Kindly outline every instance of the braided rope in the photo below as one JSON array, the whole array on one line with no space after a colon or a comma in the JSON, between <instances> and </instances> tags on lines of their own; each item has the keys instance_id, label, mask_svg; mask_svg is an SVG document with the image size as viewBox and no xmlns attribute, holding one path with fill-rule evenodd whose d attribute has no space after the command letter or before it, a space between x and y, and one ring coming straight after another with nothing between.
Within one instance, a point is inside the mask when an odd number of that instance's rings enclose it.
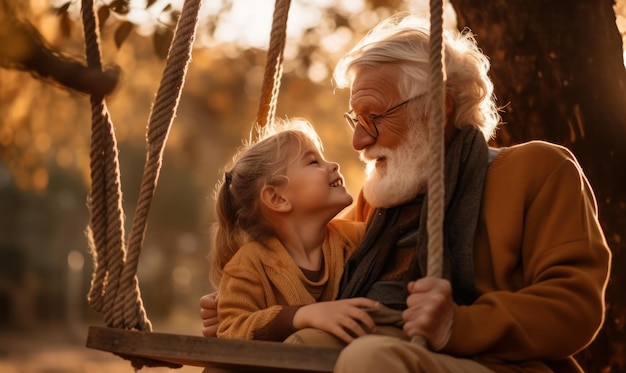
<instances>
[{"instance_id":1,"label":"braided rope","mask_svg":"<svg viewBox=\"0 0 626 373\"><path fill-rule=\"evenodd\" d=\"M144 309L136 274L140 250L145 236L147 217L152 199L154 195L161 166L164 147L177 109L195 37L201 0L186 0L179 20L150 118L147 131L148 151L139 198L136 208L127 251L124 242L123 217L117 148L114 131L103 97L91 97L93 127L91 159L92 173L92 189L90 199L91 220L90 225L90 245L96 261L89 297L90 306L103 314L107 325L113 327L151 331L152 327ZM86 43L86 52L89 65L101 68L100 49L93 0L83 0L82 9Z\"/></svg>"},{"instance_id":2,"label":"braided rope","mask_svg":"<svg viewBox=\"0 0 626 373\"><path fill-rule=\"evenodd\" d=\"M445 68L443 64L444 59L443 34L443 0L430 0L430 39L429 62L429 85L430 89L429 98L429 144L428 185L427 224L428 242L427 277L441 277L443 270L443 257L444 253L443 238L443 224L445 212L445 191L444 176L445 156L444 152L445 106ZM426 339L422 336L415 336L410 340L417 345L427 346Z\"/></svg>"},{"instance_id":3,"label":"braided rope","mask_svg":"<svg viewBox=\"0 0 626 373\"><path fill-rule=\"evenodd\" d=\"M136 274L139 256L145 235L147 219L151 202L155 192L161 166L164 148L177 109L185 79L188 65L191 60L191 53L195 36L201 0L186 0L183 7L169 53L150 118L147 131L147 140L148 152L139 197L136 208L130 236L126 264L122 273L121 283L125 286L118 294L116 305L124 304L124 324L129 325L135 325L145 316L142 305L133 300L137 299L141 302ZM120 297L125 294L123 301Z\"/></svg>"},{"instance_id":4,"label":"braided rope","mask_svg":"<svg viewBox=\"0 0 626 373\"><path fill-rule=\"evenodd\" d=\"M261 94L257 116L256 123L262 127L274 120L283 67L284 50L286 42L286 29L289 7L292 0L276 0L268 50L263 81L261 89Z\"/></svg>"},{"instance_id":5,"label":"braided rope","mask_svg":"<svg viewBox=\"0 0 626 373\"><path fill-rule=\"evenodd\" d=\"M441 277L443 269L443 225L445 208L444 161L445 99L445 77L443 35L443 0L430 0L430 7L431 28L430 37L430 61L429 84L430 89L429 144L429 152L430 156L429 165L428 196L428 219L427 223L428 241L428 253L427 276L434 277Z\"/></svg>"},{"instance_id":6,"label":"braided rope","mask_svg":"<svg viewBox=\"0 0 626 373\"><path fill-rule=\"evenodd\" d=\"M95 310L102 313L106 324L111 325L114 319L113 304L118 288L118 282L113 280L118 277L122 270L125 252L121 184L116 141L113 126L103 97L92 96L90 100L92 112L91 165L91 178L92 182L89 200L91 214L89 227L90 245L95 260L94 269L88 300L91 307ZM99 46L97 21L92 0L83 0L81 12L84 25L87 63L90 68L102 70L100 47Z\"/></svg>"}]
</instances>

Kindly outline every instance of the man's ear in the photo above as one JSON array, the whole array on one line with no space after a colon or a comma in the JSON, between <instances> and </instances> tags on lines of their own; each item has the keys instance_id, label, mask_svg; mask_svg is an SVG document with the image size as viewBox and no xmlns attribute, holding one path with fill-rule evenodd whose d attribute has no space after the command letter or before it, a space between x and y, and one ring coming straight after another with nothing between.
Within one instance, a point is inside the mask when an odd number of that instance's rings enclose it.
<instances>
[{"instance_id":1,"label":"man's ear","mask_svg":"<svg viewBox=\"0 0 626 373\"><path fill-rule=\"evenodd\" d=\"M455 111L455 102L451 94L447 92L446 91L445 98L445 106L446 122L450 122Z\"/></svg>"},{"instance_id":2,"label":"man's ear","mask_svg":"<svg viewBox=\"0 0 626 373\"><path fill-rule=\"evenodd\" d=\"M446 148L451 142L458 130L454 122L454 116L456 108L455 102L451 94L446 92L445 99L445 106L446 118L445 133L444 133Z\"/></svg>"},{"instance_id":3,"label":"man's ear","mask_svg":"<svg viewBox=\"0 0 626 373\"><path fill-rule=\"evenodd\" d=\"M267 208L272 211L277 212L288 212L293 208L290 202L282 193L282 188L278 188L274 186L267 185L262 188L260 198L261 196L261 203Z\"/></svg>"}]
</instances>

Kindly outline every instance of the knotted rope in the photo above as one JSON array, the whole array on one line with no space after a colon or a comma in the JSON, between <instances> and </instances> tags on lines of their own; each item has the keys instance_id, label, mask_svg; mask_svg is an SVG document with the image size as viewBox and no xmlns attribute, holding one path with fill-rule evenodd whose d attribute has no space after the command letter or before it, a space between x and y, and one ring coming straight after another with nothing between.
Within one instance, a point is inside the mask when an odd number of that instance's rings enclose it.
<instances>
[{"instance_id":1,"label":"knotted rope","mask_svg":"<svg viewBox=\"0 0 626 373\"><path fill-rule=\"evenodd\" d=\"M92 183L89 201L91 215L89 227L91 248L94 256L94 272L88 299L91 307L104 315L104 320L107 326L148 331L152 329L143 306L136 274L140 250L145 236L146 224L151 201L154 195L161 166L164 147L176 112L193 46L201 0L186 0L179 20L147 128L147 157L139 197L136 208L128 246L125 245L124 220L117 145L114 129L103 97L91 95L92 117L91 173ZM82 0L82 9L88 66L102 69L100 48L93 0Z\"/></svg>"},{"instance_id":2,"label":"knotted rope","mask_svg":"<svg viewBox=\"0 0 626 373\"><path fill-rule=\"evenodd\" d=\"M284 50L286 42L286 27L291 0L276 0L270 37L270 41L268 49L264 75L261 90L261 94L256 122L258 126L262 127L274 120L283 67Z\"/></svg>"},{"instance_id":3,"label":"knotted rope","mask_svg":"<svg viewBox=\"0 0 626 373\"><path fill-rule=\"evenodd\" d=\"M123 212L117 146L114 130L103 96L92 95L90 98L92 119L92 129L90 158L91 178L92 182L89 199L89 206L91 214L89 226L90 245L95 261L91 287L88 297L89 304L95 310L103 314L106 325L114 325L113 305L119 286L118 279L122 270L125 253ZM87 65L94 69L102 70L100 47L97 32L97 20L94 13L93 0L83 0L81 11L85 36Z\"/></svg>"}]
</instances>

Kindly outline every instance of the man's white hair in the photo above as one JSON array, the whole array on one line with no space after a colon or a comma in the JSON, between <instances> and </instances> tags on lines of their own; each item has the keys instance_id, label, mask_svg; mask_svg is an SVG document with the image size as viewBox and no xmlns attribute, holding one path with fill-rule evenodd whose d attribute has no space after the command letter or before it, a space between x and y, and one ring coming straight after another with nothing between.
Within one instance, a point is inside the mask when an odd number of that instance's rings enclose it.
<instances>
[{"instance_id":1,"label":"man's white hair","mask_svg":"<svg viewBox=\"0 0 626 373\"><path fill-rule=\"evenodd\" d=\"M359 43L338 62L333 77L336 86L340 88L350 88L354 79L355 66L378 66L382 64L394 64L400 67L404 73L402 80L398 82L399 91L407 97L414 96L427 90L429 65L429 22L422 18L401 13L383 21L369 32ZM455 116L452 121L459 128L465 125L471 125L482 131L486 140L493 137L495 130L501 119L495 101L492 83L488 76L490 64L487 58L479 49L472 33L468 30L462 33L457 30L446 29L443 34L446 77L446 92L451 95L455 104Z\"/></svg>"}]
</instances>

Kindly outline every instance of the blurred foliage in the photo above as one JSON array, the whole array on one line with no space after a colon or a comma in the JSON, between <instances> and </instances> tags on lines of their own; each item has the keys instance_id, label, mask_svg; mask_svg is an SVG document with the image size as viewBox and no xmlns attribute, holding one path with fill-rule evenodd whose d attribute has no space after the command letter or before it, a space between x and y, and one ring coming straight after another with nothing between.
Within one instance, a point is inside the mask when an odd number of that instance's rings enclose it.
<instances>
[{"instance_id":1,"label":"blurred foliage","mask_svg":"<svg viewBox=\"0 0 626 373\"><path fill-rule=\"evenodd\" d=\"M45 190L48 177L48 165L55 164L64 169L75 169L88 176L89 106L85 97L73 91L64 90L28 78L28 74L0 69L2 84L0 95L3 124L0 128L0 158L10 170L18 187L24 189ZM129 21L133 4L128 0L96 1L101 28L103 63L119 65L124 75L117 89L109 99L108 103L120 142L135 141L143 136L144 127L133 125L147 119L153 95L157 88L167 50L180 9L178 2L146 1L144 11L158 14L155 18L136 16L132 19L153 19L154 25L139 24ZM177 122L196 117L183 113L187 97L195 92L203 98L193 110L203 111L201 118L218 117L239 123L236 138L240 138L254 120L254 107L257 103L263 71L265 51L234 43L222 43L211 39L219 21L233 5L226 0L215 13L203 20L199 28L198 45L187 81ZM289 40L282 91L285 97L293 97L285 92L292 78L301 82L295 86L306 92L305 97L313 90L324 90L325 106L334 105L337 109L335 120L341 122L341 112L346 105L345 101L334 99L330 94L330 74L338 55L359 36L350 30L366 30L380 19L389 15L389 10L378 8L353 16L331 4L320 10L320 25L302 30L302 38ZM52 1L50 7L42 1L23 2L13 10L22 18L28 19L54 48L73 58L83 59L82 30L77 14L80 1ZM278 115L302 115L307 111L294 109L282 100L278 104L290 110L278 111ZM176 128L185 124L176 124L168 146L177 149L184 134L177 135ZM227 133L232 132L233 125L220 121L214 125ZM201 70L202 79L193 78L194 70ZM190 135L196 142L201 137ZM145 43L145 39L152 39L152 43ZM147 28L137 33L139 27Z\"/></svg>"},{"instance_id":2,"label":"blurred foliage","mask_svg":"<svg viewBox=\"0 0 626 373\"><path fill-rule=\"evenodd\" d=\"M163 168L151 210L139 271L143 299L150 318L162 319L181 314L199 329L197 299L209 290L206 255L210 249L211 225L214 221L212 193L223 167L243 140L248 138L257 110L265 60L264 46L253 45L234 38L224 41L220 38L235 6L234 0L206 1L204 11L178 112L165 151ZM86 201L89 183L89 157L91 116L88 96L63 87L49 79L33 79L37 74L22 70L0 69L0 258L15 258L16 265L8 272L19 289L28 289L38 299L21 301L23 308L11 311L2 308L5 302L0 295L0 319L21 314L26 318L20 324L27 325L29 319L52 321L62 319L68 311L59 299L70 296L65 282L71 266L68 258L78 252L86 258L81 279L84 318L100 320L99 316L91 313L84 300L90 280L91 264L84 234L88 219ZM344 125L342 114L347 107L348 91L334 91L329 75L338 57L378 21L399 10L424 11L425 1L377 0L357 1L328 0L317 3L307 0L292 0L292 8L301 7L313 19L306 22L291 16L288 30L284 69L277 111L279 117L300 116L314 123L324 143L326 158L339 162L351 192L356 196L363 177L362 167L351 147L348 127ZM105 65L118 65L122 73L115 90L107 99L119 144L124 208L129 223L137 200L145 156L145 129L154 96L160 80L165 58L182 2L174 0L96 0L101 30L103 61ZM24 1L0 0L0 34L9 19L27 20L40 32L48 47L78 61L84 61L83 35L78 13L80 0L36 0ZM269 37L272 9L263 9L251 22L259 34ZM17 45L13 38L0 38L0 49ZM24 312L32 302L37 302L37 316ZM624 315L616 315L614 320L625 320Z\"/></svg>"},{"instance_id":3,"label":"blurred foliage","mask_svg":"<svg viewBox=\"0 0 626 373\"><path fill-rule=\"evenodd\" d=\"M138 273L149 318L161 319L180 312L196 324L197 299L209 290L206 256L210 248L211 225L213 221L213 190L223 167L243 140L248 138L256 115L265 60L264 49L210 40L219 12L201 25L178 112L165 150L163 170L151 209L147 234ZM89 157L91 117L88 95L65 88L56 82L26 70L0 69L0 250L10 258L18 250L24 263L20 270L24 278L36 278L29 288L36 295L37 319L51 321L63 319L66 303L57 301L69 295L64 279L70 268L67 260L78 251L85 257L82 279L82 313L98 321L83 301L90 281L91 264L84 234L88 219L86 200L89 184ZM324 142L327 158L339 161L352 193L356 195L363 176L362 167L350 145L348 127L344 125L342 114L347 105L347 91L334 92L329 75L338 55L357 38L346 26L364 30L390 13L380 9L351 17L346 13L334 15L329 8L322 11L324 27L302 30L302 37L289 42L277 112L278 117L302 116L315 124ZM163 53L155 53L155 35L164 30L173 31L172 23L162 23L147 33L124 18L124 2L99 2L103 64L117 64L122 72L117 88L107 99L120 150L121 177L127 223L131 221L139 190L145 156L145 128L164 65ZM72 59L84 61L82 26L73 11L79 1L49 5L44 1L18 2L0 0L0 10L11 9L15 14L0 13L0 21L14 16L35 26L50 49ZM158 19L175 19L176 10L172 7L164 9L171 14ZM24 310L15 310L12 315L25 314Z\"/></svg>"}]
</instances>

